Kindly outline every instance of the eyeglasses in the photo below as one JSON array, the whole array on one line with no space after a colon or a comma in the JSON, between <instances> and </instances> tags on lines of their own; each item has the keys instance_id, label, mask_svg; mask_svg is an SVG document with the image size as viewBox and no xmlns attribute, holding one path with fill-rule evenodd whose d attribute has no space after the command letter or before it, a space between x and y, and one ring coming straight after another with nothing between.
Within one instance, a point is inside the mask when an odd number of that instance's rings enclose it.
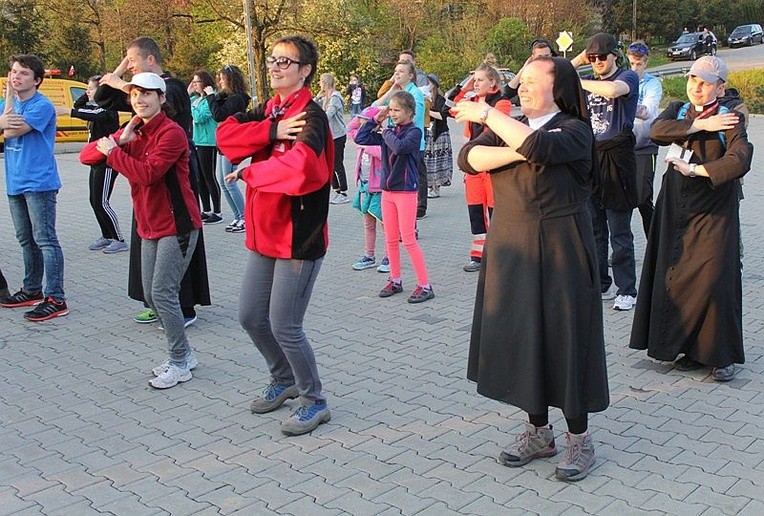
<instances>
[{"instance_id":1,"label":"eyeglasses","mask_svg":"<svg viewBox=\"0 0 764 516\"><path fill-rule=\"evenodd\" d=\"M641 43L634 43L636 44L631 44L628 48L628 52L633 53L638 53L646 55L649 54L649 49L645 44Z\"/></svg>"},{"instance_id":2,"label":"eyeglasses","mask_svg":"<svg viewBox=\"0 0 764 516\"><path fill-rule=\"evenodd\" d=\"M610 54L587 54L587 59L589 63L593 63L596 61L600 61L605 62Z\"/></svg>"},{"instance_id":3,"label":"eyeglasses","mask_svg":"<svg viewBox=\"0 0 764 516\"><path fill-rule=\"evenodd\" d=\"M275 64L279 69L285 70L289 68L292 64L296 64L300 65L301 63L288 57L283 56L277 57L270 56L266 58L266 63L269 68Z\"/></svg>"}]
</instances>

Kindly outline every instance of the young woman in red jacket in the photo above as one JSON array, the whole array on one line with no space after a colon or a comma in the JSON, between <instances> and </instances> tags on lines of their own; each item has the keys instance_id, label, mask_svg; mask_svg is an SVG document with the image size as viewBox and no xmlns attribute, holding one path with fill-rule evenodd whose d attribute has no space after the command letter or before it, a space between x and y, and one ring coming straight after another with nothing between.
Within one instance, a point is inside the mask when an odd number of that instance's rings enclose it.
<instances>
[{"instance_id":1,"label":"young woman in red jacket","mask_svg":"<svg viewBox=\"0 0 764 516\"><path fill-rule=\"evenodd\" d=\"M141 267L143 292L148 306L155 311L164 329L170 351L168 360L152 370L155 376L148 384L161 390L192 379L191 369L196 366L196 359L186 337L183 314L179 302L180 283L193 255L202 223L200 210L189 179L189 146L185 131L165 114L165 80L155 73L138 73L124 86L136 115L124 128L109 136L90 143L81 151L80 159L83 164L92 165L105 162L108 166L122 174L130 183L138 234L142 238Z\"/></svg>"}]
</instances>

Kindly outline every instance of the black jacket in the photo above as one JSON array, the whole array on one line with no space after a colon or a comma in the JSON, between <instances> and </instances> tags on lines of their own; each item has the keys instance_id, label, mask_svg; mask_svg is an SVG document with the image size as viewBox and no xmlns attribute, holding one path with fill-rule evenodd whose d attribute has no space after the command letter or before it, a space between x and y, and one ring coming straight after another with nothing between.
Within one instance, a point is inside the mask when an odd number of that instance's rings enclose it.
<instances>
[{"instance_id":1,"label":"black jacket","mask_svg":"<svg viewBox=\"0 0 764 516\"><path fill-rule=\"evenodd\" d=\"M604 208L619 211L629 211L637 207L638 203L636 172L636 162L634 150L635 138L631 128L627 128L612 139L599 141L595 143L599 164L599 173L596 179L596 186L594 196L595 203Z\"/></svg>"},{"instance_id":2,"label":"black jacket","mask_svg":"<svg viewBox=\"0 0 764 516\"><path fill-rule=\"evenodd\" d=\"M246 112L250 98L247 94L241 93L235 93L230 95L224 92L208 95L204 98L207 100L213 119L217 122L223 122L230 116L240 113Z\"/></svg>"},{"instance_id":3,"label":"black jacket","mask_svg":"<svg viewBox=\"0 0 764 516\"><path fill-rule=\"evenodd\" d=\"M88 122L89 140L91 142L112 134L119 128L119 115L116 110L103 108L96 103L88 100L87 94L84 94L76 100L70 114L70 116L84 120Z\"/></svg>"}]
</instances>

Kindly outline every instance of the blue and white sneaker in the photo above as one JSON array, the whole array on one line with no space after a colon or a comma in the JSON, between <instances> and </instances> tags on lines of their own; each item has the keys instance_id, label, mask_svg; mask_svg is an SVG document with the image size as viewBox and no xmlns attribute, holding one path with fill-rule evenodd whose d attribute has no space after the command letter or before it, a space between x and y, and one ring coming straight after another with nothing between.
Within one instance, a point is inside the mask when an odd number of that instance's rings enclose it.
<instances>
[{"instance_id":1,"label":"blue and white sneaker","mask_svg":"<svg viewBox=\"0 0 764 516\"><path fill-rule=\"evenodd\" d=\"M388 257L385 257L381 262L377 268L377 272L382 273L389 274L390 270L390 266Z\"/></svg>"},{"instance_id":2,"label":"blue and white sneaker","mask_svg":"<svg viewBox=\"0 0 764 516\"><path fill-rule=\"evenodd\" d=\"M264 414L275 410L281 407L285 401L299 397L299 390L295 384L287 385L281 384L274 380L272 380L269 385L265 387L261 395L255 398L250 405L250 412L258 414Z\"/></svg>"},{"instance_id":3,"label":"blue and white sneaker","mask_svg":"<svg viewBox=\"0 0 764 516\"><path fill-rule=\"evenodd\" d=\"M364 255L363 257L353 264L352 268L359 271L374 267L375 267L376 263L375 258Z\"/></svg>"},{"instance_id":4,"label":"blue and white sneaker","mask_svg":"<svg viewBox=\"0 0 764 516\"><path fill-rule=\"evenodd\" d=\"M302 435L310 432L323 423L330 422L331 415L326 401L316 402L310 402L308 401L296 409L292 415L281 423L281 432L287 435Z\"/></svg>"}]
</instances>

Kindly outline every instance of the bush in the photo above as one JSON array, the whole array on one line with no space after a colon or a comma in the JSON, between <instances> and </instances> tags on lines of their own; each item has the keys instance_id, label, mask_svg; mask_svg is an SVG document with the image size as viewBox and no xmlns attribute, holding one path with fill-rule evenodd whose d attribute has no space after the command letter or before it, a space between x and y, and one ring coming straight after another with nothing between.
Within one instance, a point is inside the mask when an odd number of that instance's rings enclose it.
<instances>
[{"instance_id":1,"label":"bush","mask_svg":"<svg viewBox=\"0 0 764 516\"><path fill-rule=\"evenodd\" d=\"M737 89L746 105L749 109L751 113L764 114L764 69L754 69L741 71L731 72L729 76L728 86ZM670 101L677 100L687 100L686 91L686 85L687 79L681 76L663 79L663 98L661 103L661 107L665 107Z\"/></svg>"}]
</instances>

